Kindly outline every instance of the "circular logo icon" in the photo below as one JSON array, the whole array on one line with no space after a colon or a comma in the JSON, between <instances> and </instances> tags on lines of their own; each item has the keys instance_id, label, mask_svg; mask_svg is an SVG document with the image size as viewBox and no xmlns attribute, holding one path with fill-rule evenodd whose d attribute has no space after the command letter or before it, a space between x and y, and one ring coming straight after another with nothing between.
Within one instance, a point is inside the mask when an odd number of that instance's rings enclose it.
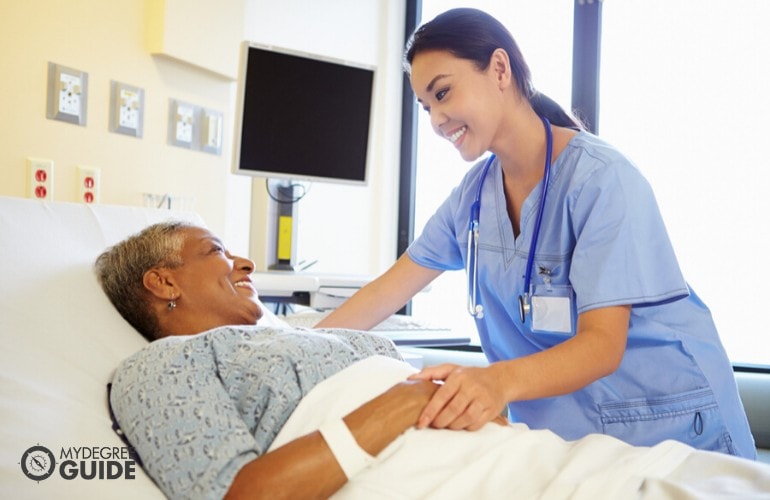
<instances>
[{"instance_id":1,"label":"circular logo icon","mask_svg":"<svg viewBox=\"0 0 770 500\"><path fill-rule=\"evenodd\" d=\"M44 446L37 445L29 448L23 453L20 465L22 470L27 477L38 482L47 478L55 471L55 458L52 452Z\"/></svg>"}]
</instances>

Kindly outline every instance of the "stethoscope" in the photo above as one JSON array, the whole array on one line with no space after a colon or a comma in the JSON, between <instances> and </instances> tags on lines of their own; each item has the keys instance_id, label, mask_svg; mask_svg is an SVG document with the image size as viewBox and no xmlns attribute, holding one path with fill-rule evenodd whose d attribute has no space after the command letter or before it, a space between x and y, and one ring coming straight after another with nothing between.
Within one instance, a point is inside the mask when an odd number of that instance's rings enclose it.
<instances>
[{"instance_id":1,"label":"stethoscope","mask_svg":"<svg viewBox=\"0 0 770 500\"><path fill-rule=\"evenodd\" d=\"M478 254L480 206L482 187L490 167L496 156L492 154L483 167L477 190L475 201L471 206L470 213L469 230L466 269L468 280L468 312L477 319L484 318L483 306L478 299ZM530 311L530 294L531 277L534 264L534 257L539 236L542 219L544 211L550 176L553 141L550 122L545 117L541 116L546 132L546 149L542 193L527 261L525 280L524 293L519 296L520 319L523 323Z\"/></svg>"}]
</instances>

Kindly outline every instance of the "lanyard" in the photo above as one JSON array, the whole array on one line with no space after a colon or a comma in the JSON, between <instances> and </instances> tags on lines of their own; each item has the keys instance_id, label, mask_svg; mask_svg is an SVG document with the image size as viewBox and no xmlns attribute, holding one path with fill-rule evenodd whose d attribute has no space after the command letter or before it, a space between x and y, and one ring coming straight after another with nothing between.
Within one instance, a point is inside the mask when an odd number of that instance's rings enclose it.
<instances>
[{"instance_id":1,"label":"lanyard","mask_svg":"<svg viewBox=\"0 0 770 500\"><path fill-rule=\"evenodd\" d=\"M483 317L483 306L479 303L477 295L478 291L478 250L480 207L481 195L483 183L490 167L495 158L494 153L487 161L481 174L475 200L471 207L471 212L469 224L468 257L466 268L468 279L468 312L479 320ZM542 193L526 266L524 294L519 297L520 307L520 315L523 323L529 308L531 277L534 264L534 259L543 216L550 177L553 142L551 125L547 118L541 116L546 132L546 149Z\"/></svg>"}]
</instances>

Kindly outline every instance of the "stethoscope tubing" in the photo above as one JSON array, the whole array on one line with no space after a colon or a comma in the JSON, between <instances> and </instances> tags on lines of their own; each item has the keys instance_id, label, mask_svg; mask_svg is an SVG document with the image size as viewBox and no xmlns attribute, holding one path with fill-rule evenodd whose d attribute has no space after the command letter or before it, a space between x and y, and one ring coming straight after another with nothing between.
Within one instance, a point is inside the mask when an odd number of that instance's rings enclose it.
<instances>
[{"instance_id":1,"label":"stethoscope tubing","mask_svg":"<svg viewBox=\"0 0 770 500\"><path fill-rule=\"evenodd\" d=\"M536 220L530 250L528 256L525 278L525 286L524 291L526 295L530 293L531 276L534 265L534 258L540 232L543 217L550 178L551 164L551 158L553 146L552 132L550 123L546 118L541 116L546 132L546 151L542 192L538 213Z\"/></svg>"},{"instance_id":2,"label":"stethoscope tubing","mask_svg":"<svg viewBox=\"0 0 770 500\"><path fill-rule=\"evenodd\" d=\"M469 300L468 309L470 314L477 318L483 317L483 308L477 301L478 236L479 232L480 206L482 187L490 167L496 157L493 153L485 163L480 177L475 200L471 206L469 225L468 258ZM524 295L519 297L522 323L525 319L525 311L528 311L532 271L534 266L534 258L539 237L550 179L551 165L551 159L553 148L553 141L551 124L545 116L540 116L546 132L546 145L545 162L541 196L536 220L528 256L525 277Z\"/></svg>"},{"instance_id":3,"label":"stethoscope tubing","mask_svg":"<svg viewBox=\"0 0 770 500\"><path fill-rule=\"evenodd\" d=\"M486 162L481 175L478 186L475 200L471 207L471 214L469 222L468 236L467 263L467 273L469 282L468 289L468 312L473 316L477 318L483 317L483 307L477 301L477 293L478 287L477 278L478 276L477 269L479 229L480 207L481 191L483 183L488 171L496 156L493 153Z\"/></svg>"}]
</instances>

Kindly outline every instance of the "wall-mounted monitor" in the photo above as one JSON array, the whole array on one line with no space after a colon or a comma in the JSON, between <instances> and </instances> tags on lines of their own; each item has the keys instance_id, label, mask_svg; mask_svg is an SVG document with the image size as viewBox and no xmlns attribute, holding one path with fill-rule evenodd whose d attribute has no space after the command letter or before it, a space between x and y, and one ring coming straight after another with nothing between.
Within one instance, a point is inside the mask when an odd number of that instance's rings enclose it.
<instances>
[{"instance_id":1,"label":"wall-mounted monitor","mask_svg":"<svg viewBox=\"0 0 770 500\"><path fill-rule=\"evenodd\" d=\"M243 42L241 51L236 112L233 173L277 179L334 182L364 185L367 181L375 74L374 68L326 57L247 42Z\"/></svg>"}]
</instances>

